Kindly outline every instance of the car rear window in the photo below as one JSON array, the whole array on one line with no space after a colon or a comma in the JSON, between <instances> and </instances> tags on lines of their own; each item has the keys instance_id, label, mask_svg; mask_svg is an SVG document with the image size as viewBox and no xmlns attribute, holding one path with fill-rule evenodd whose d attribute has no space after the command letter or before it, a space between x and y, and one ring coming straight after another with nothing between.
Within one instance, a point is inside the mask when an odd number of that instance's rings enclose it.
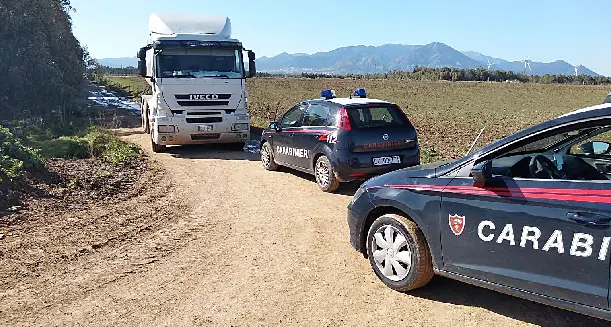
<instances>
[{"instance_id":1,"label":"car rear window","mask_svg":"<svg viewBox=\"0 0 611 327\"><path fill-rule=\"evenodd\" d=\"M405 116L397 106L365 106L361 107L352 107L348 108L348 114L350 118L351 125L357 128L371 128L384 127L403 126L407 126L409 123Z\"/></svg>"}]
</instances>

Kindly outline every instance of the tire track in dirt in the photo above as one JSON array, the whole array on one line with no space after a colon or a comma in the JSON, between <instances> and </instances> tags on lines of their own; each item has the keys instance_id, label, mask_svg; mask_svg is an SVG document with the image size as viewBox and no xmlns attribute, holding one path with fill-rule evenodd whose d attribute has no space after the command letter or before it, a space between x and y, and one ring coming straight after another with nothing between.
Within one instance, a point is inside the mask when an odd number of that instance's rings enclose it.
<instances>
[{"instance_id":1,"label":"tire track in dirt","mask_svg":"<svg viewBox=\"0 0 611 327\"><path fill-rule=\"evenodd\" d=\"M164 166L181 191L173 197L193 205L192 212L167 228L177 238L186 237L185 245L155 262L146 264L148 269L130 274L93 290L81 299L54 306L26 321L50 325L143 326L274 326L278 325L349 326L393 325L410 326L576 326L587 322L590 327L604 324L586 317L437 277L425 288L407 295L392 291L378 281L364 258L350 247L345 214L351 195L327 194L320 192L312 180L294 172L267 172L260 166L257 155L202 146L198 147L169 148L167 153L153 155L154 159ZM147 149L151 146L146 135L137 133L125 137ZM192 231L187 237L178 232L184 228Z\"/></svg>"}]
</instances>

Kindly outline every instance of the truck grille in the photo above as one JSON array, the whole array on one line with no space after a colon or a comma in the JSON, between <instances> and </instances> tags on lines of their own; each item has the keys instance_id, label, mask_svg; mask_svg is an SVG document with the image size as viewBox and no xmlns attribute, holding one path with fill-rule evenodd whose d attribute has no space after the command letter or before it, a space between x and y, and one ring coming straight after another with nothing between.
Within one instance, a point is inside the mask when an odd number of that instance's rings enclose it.
<instances>
[{"instance_id":1,"label":"truck grille","mask_svg":"<svg viewBox=\"0 0 611 327\"><path fill-rule=\"evenodd\" d=\"M222 122L222 117L201 117L199 118L186 118L186 122L189 123L217 123Z\"/></svg>"},{"instance_id":2,"label":"truck grille","mask_svg":"<svg viewBox=\"0 0 611 327\"><path fill-rule=\"evenodd\" d=\"M176 94L175 97L175 99L180 100L191 100L191 95L189 94ZM221 100L227 100L231 98L231 94L215 94L219 97L216 99Z\"/></svg>"}]
</instances>

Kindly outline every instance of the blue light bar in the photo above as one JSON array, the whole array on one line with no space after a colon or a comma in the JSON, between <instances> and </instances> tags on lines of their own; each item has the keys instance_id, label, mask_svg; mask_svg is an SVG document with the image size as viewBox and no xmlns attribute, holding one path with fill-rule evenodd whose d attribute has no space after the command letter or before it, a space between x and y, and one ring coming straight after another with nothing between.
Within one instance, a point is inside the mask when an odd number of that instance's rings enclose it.
<instances>
[{"instance_id":1,"label":"blue light bar","mask_svg":"<svg viewBox=\"0 0 611 327\"><path fill-rule=\"evenodd\" d=\"M321 94L321 98L327 99L331 99L336 97L336 94L334 90L322 90Z\"/></svg>"},{"instance_id":2,"label":"blue light bar","mask_svg":"<svg viewBox=\"0 0 611 327\"><path fill-rule=\"evenodd\" d=\"M367 97L366 92L364 88L361 88L354 91L354 96L356 97L365 98Z\"/></svg>"}]
</instances>

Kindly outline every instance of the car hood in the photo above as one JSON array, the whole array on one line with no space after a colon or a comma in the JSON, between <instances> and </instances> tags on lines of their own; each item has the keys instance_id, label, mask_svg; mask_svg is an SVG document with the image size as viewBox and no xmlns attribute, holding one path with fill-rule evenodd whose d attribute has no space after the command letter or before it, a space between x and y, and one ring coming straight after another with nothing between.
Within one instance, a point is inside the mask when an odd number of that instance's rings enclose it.
<instances>
[{"instance_id":1,"label":"car hood","mask_svg":"<svg viewBox=\"0 0 611 327\"><path fill-rule=\"evenodd\" d=\"M437 170L441 167L454 162L454 160L447 160L445 161L439 161L431 163L404 168L374 177L365 182L363 186L370 186L390 184L396 184L398 180L404 180L407 178L432 178L437 177Z\"/></svg>"}]
</instances>

